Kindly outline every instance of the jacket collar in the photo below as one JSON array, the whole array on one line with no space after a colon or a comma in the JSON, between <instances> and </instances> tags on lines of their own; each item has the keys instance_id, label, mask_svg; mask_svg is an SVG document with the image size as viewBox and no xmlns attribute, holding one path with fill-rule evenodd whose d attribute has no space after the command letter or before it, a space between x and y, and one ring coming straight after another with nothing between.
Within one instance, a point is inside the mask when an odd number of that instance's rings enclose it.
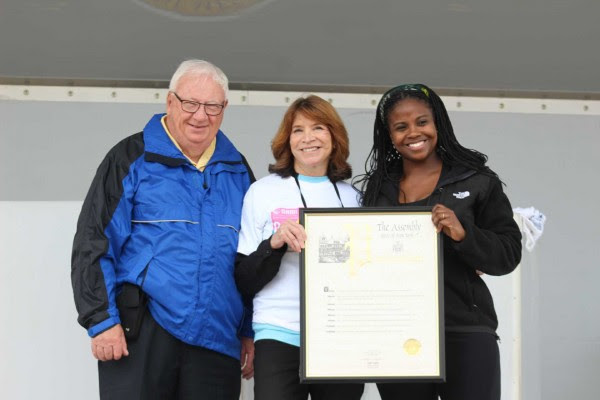
<instances>
[{"instance_id":1,"label":"jacket collar","mask_svg":"<svg viewBox=\"0 0 600 400\"><path fill-rule=\"evenodd\" d=\"M461 165L455 165L443 164L441 174L435 189L463 180L475 174L476 171ZM393 174L382 183L381 192L391 204L398 204L399 179L399 175Z\"/></svg>"},{"instance_id":2,"label":"jacket collar","mask_svg":"<svg viewBox=\"0 0 600 400\"><path fill-rule=\"evenodd\" d=\"M475 174L476 171L461 165L454 165L444 164L442 170L441 175L437 184L436 189L465 179Z\"/></svg>"},{"instance_id":3,"label":"jacket collar","mask_svg":"<svg viewBox=\"0 0 600 400\"><path fill-rule=\"evenodd\" d=\"M145 148L145 159L148 161L158 162L170 166L178 166L190 163L182 153L174 144L165 131L160 120L166 114L162 113L153 116L144 128L143 133ZM241 156L229 139L219 130L216 137L217 141L215 150L207 166L218 162L233 163L237 163L241 162Z\"/></svg>"}]
</instances>

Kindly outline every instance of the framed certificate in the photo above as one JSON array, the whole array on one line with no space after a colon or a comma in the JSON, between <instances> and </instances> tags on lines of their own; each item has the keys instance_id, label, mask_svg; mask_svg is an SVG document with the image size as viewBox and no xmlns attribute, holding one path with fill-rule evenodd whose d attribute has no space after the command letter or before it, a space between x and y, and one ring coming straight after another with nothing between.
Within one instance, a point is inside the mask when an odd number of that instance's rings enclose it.
<instances>
[{"instance_id":1,"label":"framed certificate","mask_svg":"<svg viewBox=\"0 0 600 400\"><path fill-rule=\"evenodd\" d=\"M437 233L431 219L431 207L405 207L401 208L360 208L300 209L300 221L308 234L301 256L301 365L300 378L302 382L339 381L371 382L402 381L432 381L441 382L445 380L443 299L443 268L441 235Z\"/></svg>"}]
</instances>

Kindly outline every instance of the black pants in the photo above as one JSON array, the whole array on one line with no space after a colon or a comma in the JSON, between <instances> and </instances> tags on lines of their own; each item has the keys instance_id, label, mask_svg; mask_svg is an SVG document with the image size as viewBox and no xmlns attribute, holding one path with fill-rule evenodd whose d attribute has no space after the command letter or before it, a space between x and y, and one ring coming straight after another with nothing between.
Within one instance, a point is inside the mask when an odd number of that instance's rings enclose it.
<instances>
[{"instance_id":1,"label":"black pants","mask_svg":"<svg viewBox=\"0 0 600 400\"><path fill-rule=\"evenodd\" d=\"M255 343L254 380L254 388L255 400L307 400L309 393L312 400L360 400L364 389L364 384L300 384L299 379L300 353L299 348L291 345L273 340L260 340Z\"/></svg>"},{"instance_id":2,"label":"black pants","mask_svg":"<svg viewBox=\"0 0 600 400\"><path fill-rule=\"evenodd\" d=\"M446 332L446 382L441 384L429 383L401 383L377 384L382 400L437 400L438 396L443 400L500 400L500 359L496 336L488 333L458 333Z\"/></svg>"},{"instance_id":3,"label":"black pants","mask_svg":"<svg viewBox=\"0 0 600 400\"><path fill-rule=\"evenodd\" d=\"M117 361L98 362L100 393L101 400L121 399L126 400L183 399L206 400L238 400L240 395L241 375L239 361L231 357L200 347L188 345L176 339L157 324L147 311L144 319L139 337L134 341L128 342L129 356Z\"/></svg>"}]
</instances>

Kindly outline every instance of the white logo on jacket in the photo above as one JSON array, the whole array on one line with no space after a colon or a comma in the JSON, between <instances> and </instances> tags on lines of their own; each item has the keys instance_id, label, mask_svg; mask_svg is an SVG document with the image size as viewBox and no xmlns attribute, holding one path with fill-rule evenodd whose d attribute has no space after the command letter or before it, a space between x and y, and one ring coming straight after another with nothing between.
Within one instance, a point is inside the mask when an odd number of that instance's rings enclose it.
<instances>
[{"instance_id":1,"label":"white logo on jacket","mask_svg":"<svg viewBox=\"0 0 600 400\"><path fill-rule=\"evenodd\" d=\"M453 193L453 197L454 196L458 199L463 199L470 196L470 192L468 191L463 192Z\"/></svg>"}]
</instances>

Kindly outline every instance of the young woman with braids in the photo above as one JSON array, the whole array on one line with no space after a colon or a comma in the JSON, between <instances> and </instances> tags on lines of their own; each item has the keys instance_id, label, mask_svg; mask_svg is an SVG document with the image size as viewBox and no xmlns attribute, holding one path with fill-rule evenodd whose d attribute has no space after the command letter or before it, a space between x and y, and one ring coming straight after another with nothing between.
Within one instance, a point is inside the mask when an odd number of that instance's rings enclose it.
<instances>
[{"instance_id":1,"label":"young woman with braids","mask_svg":"<svg viewBox=\"0 0 600 400\"><path fill-rule=\"evenodd\" d=\"M360 177L356 183L363 190L363 206L432 206L432 222L444 236L444 270L446 383L395 383L377 384L383 400L397 399L432 400L440 397L444 400L500 400L500 365L496 331L498 323L491 295L480 274L499 275L507 274L514 270L521 258L521 235L512 215L512 207L502 188L502 183L496 173L486 166L487 156L477 151L465 148L457 141L445 106L437 94L425 85L409 84L396 87L384 94L378 106L374 129L374 143L366 164L366 174Z\"/></svg>"}]
</instances>

